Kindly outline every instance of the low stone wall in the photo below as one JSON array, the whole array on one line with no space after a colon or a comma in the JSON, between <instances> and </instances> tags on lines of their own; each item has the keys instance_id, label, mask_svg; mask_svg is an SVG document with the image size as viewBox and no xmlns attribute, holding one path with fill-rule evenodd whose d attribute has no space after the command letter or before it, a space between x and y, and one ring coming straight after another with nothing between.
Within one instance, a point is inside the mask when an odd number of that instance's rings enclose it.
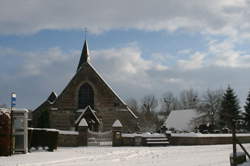
<instances>
[{"instance_id":1,"label":"low stone wall","mask_svg":"<svg viewBox=\"0 0 250 166\"><path fill-rule=\"evenodd\" d=\"M172 134L169 138L170 145L207 145L226 144L231 144L232 142L232 135L230 134L192 134L194 135L186 134ZM241 143L250 143L250 134L237 134L237 137Z\"/></svg>"},{"instance_id":2,"label":"low stone wall","mask_svg":"<svg viewBox=\"0 0 250 166\"><path fill-rule=\"evenodd\" d=\"M147 138L141 137L122 137L122 142L121 146L145 146L145 139Z\"/></svg>"},{"instance_id":3,"label":"low stone wall","mask_svg":"<svg viewBox=\"0 0 250 166\"><path fill-rule=\"evenodd\" d=\"M165 137L165 135L163 134L156 133L152 134L148 133L138 134L134 133L130 134L124 134L126 133L122 134L121 141L121 146L147 146L146 141L147 138L161 137Z\"/></svg>"},{"instance_id":4,"label":"low stone wall","mask_svg":"<svg viewBox=\"0 0 250 166\"><path fill-rule=\"evenodd\" d=\"M189 133L185 134L172 134L168 138L170 146L171 145L206 145L227 144L231 144L232 142L232 135L230 134L202 134ZM160 135L159 134L153 135L155 134L126 134L116 135L121 133L120 131L118 132L114 131L113 134L113 146L145 146L146 144L146 138L156 137ZM80 132L72 131L64 131L60 130L59 132L58 141L58 146L65 147L87 146L87 143L81 143L81 140L83 140L87 139L87 135L81 134L78 133ZM241 143L250 143L250 134L237 134L237 137Z\"/></svg>"},{"instance_id":5,"label":"low stone wall","mask_svg":"<svg viewBox=\"0 0 250 166\"><path fill-rule=\"evenodd\" d=\"M58 142L58 146L65 147L72 147L79 146L79 134L78 132L70 131L64 131L60 130L59 133Z\"/></svg>"}]
</instances>

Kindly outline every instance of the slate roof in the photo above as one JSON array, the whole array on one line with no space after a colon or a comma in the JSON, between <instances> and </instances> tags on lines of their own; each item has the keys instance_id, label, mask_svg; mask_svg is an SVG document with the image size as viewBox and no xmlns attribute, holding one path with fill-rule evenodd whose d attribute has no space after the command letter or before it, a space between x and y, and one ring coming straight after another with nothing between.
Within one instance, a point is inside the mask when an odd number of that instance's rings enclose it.
<instances>
[{"instance_id":1,"label":"slate roof","mask_svg":"<svg viewBox=\"0 0 250 166\"><path fill-rule=\"evenodd\" d=\"M126 109L123 110L126 111L130 112L130 113L133 117L137 119L138 118L134 113L127 105L120 97L111 87L101 76L93 66L89 63L88 62L89 65L94 71L100 79L100 81L101 79L104 83L112 92L125 107L126 105Z\"/></svg>"}]
</instances>

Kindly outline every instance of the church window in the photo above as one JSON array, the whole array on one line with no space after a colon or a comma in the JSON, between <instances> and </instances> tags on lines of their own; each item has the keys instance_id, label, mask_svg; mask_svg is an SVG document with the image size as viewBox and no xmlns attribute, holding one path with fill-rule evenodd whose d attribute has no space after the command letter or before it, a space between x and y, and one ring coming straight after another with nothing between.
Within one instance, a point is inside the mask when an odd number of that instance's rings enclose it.
<instances>
[{"instance_id":1,"label":"church window","mask_svg":"<svg viewBox=\"0 0 250 166\"><path fill-rule=\"evenodd\" d=\"M79 108L84 108L89 105L89 107L90 105L93 110L94 106L94 92L92 87L87 83L84 84L80 87L79 92L78 104Z\"/></svg>"}]
</instances>

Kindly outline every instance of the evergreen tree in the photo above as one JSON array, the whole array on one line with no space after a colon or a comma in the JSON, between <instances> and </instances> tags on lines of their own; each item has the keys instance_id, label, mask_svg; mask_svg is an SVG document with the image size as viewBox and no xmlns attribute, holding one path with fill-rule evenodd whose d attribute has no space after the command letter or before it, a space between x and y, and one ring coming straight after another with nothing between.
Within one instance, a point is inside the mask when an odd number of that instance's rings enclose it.
<instances>
[{"instance_id":1,"label":"evergreen tree","mask_svg":"<svg viewBox=\"0 0 250 166\"><path fill-rule=\"evenodd\" d=\"M244 116L245 123L248 130L250 130L250 90L247 98L246 101L244 108L245 111Z\"/></svg>"},{"instance_id":2,"label":"evergreen tree","mask_svg":"<svg viewBox=\"0 0 250 166\"><path fill-rule=\"evenodd\" d=\"M229 86L223 96L222 103L221 102L220 120L220 124L224 127L232 128L232 122L238 120L240 117L239 112L240 114L240 110L239 101L232 88Z\"/></svg>"}]
</instances>

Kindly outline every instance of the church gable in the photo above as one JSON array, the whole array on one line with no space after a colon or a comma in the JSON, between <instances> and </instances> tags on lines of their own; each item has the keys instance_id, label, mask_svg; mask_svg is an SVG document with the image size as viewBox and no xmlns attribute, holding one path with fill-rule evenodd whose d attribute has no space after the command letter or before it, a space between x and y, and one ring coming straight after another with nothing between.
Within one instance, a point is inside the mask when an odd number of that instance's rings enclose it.
<instances>
[{"instance_id":1,"label":"church gable","mask_svg":"<svg viewBox=\"0 0 250 166\"><path fill-rule=\"evenodd\" d=\"M76 109L83 108L89 105L93 108L98 109L105 107L106 108L111 108L115 106L115 107L122 108L126 109L126 105L106 83L89 63L85 63L82 67L76 74L58 98L56 103L59 108L62 103L63 103L64 107L66 106L67 108L71 107L72 109ZM85 100L80 100L82 99L87 99Z\"/></svg>"},{"instance_id":2,"label":"church gable","mask_svg":"<svg viewBox=\"0 0 250 166\"><path fill-rule=\"evenodd\" d=\"M71 80L67 85L60 95L55 97L54 93L49 96L50 102L46 102L41 105L38 109L34 111L34 117L38 117L35 114L39 115L39 111L46 109L50 110L51 126L60 129L66 129L75 126L74 122L78 117L77 110L82 109L89 107L95 111L95 115L102 121L104 130L109 130L113 124L114 120L118 119L128 128L135 128L136 123L137 119L136 115L131 111L123 101L112 89L103 79L89 62L89 58L88 51L87 42L85 41L83 48L82 54L78 65L76 73Z\"/></svg>"}]
</instances>

